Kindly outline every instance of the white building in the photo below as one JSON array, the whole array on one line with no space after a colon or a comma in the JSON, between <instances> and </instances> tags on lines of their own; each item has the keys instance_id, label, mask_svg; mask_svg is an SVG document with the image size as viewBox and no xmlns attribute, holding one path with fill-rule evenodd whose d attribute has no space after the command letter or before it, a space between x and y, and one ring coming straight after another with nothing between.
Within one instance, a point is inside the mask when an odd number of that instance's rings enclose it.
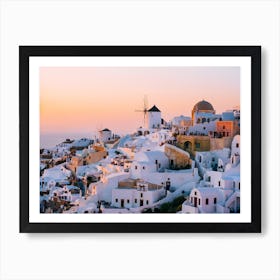
<instances>
[{"instance_id":1,"label":"white building","mask_svg":"<svg viewBox=\"0 0 280 280\"><path fill-rule=\"evenodd\" d=\"M157 145L161 145L172 138L172 133L168 130L161 129L161 130L156 131L146 136L150 141L157 144Z\"/></svg>"},{"instance_id":2,"label":"white building","mask_svg":"<svg viewBox=\"0 0 280 280\"><path fill-rule=\"evenodd\" d=\"M227 171L234 167L238 166L240 163L240 135L236 135L233 139L231 146L231 155L229 163L226 165L225 170Z\"/></svg>"},{"instance_id":3,"label":"white building","mask_svg":"<svg viewBox=\"0 0 280 280\"><path fill-rule=\"evenodd\" d=\"M104 129L100 131L99 132L99 140L103 142L107 142L111 140L112 140L112 131L107 128Z\"/></svg>"},{"instance_id":4,"label":"white building","mask_svg":"<svg viewBox=\"0 0 280 280\"><path fill-rule=\"evenodd\" d=\"M183 122L187 122L191 121L191 118L187 116L181 115L179 116L174 117L171 121L173 127L174 126L179 126L182 124L182 120Z\"/></svg>"},{"instance_id":5,"label":"white building","mask_svg":"<svg viewBox=\"0 0 280 280\"><path fill-rule=\"evenodd\" d=\"M198 123L188 128L188 134L191 135L207 135L212 132L213 133L216 129L216 122L217 120L212 121L211 119L211 121L202 123Z\"/></svg>"},{"instance_id":6,"label":"white building","mask_svg":"<svg viewBox=\"0 0 280 280\"><path fill-rule=\"evenodd\" d=\"M40 179L41 188L46 189L50 188L51 186L55 186L56 184L61 185L68 184L72 174L70 170L66 169L64 166L64 164L61 164L48 169L46 169L44 170L43 174Z\"/></svg>"},{"instance_id":7,"label":"white building","mask_svg":"<svg viewBox=\"0 0 280 280\"><path fill-rule=\"evenodd\" d=\"M130 174L131 178L142 178L146 175L150 173L159 172L157 171L163 170L169 166L169 161L167 157L163 151L157 150L155 151L145 151L136 153L130 169Z\"/></svg>"},{"instance_id":8,"label":"white building","mask_svg":"<svg viewBox=\"0 0 280 280\"><path fill-rule=\"evenodd\" d=\"M189 117L181 115L181 116L174 117L171 122L172 124L172 133L181 134L187 134L189 127L193 126L192 125L192 119Z\"/></svg>"},{"instance_id":9,"label":"white building","mask_svg":"<svg viewBox=\"0 0 280 280\"><path fill-rule=\"evenodd\" d=\"M162 127L161 126L161 111L154 105L153 107L148 110L148 129L153 129Z\"/></svg>"},{"instance_id":10,"label":"white building","mask_svg":"<svg viewBox=\"0 0 280 280\"><path fill-rule=\"evenodd\" d=\"M240 156L240 135L236 135L233 139L231 147L231 156Z\"/></svg>"},{"instance_id":11,"label":"white building","mask_svg":"<svg viewBox=\"0 0 280 280\"><path fill-rule=\"evenodd\" d=\"M105 201L109 203L112 199L112 190L118 187L119 182L125 180L129 178L129 173L127 172L122 172L116 171L107 175L103 175L100 177L100 181L99 181L95 183L91 183L88 188L87 193L90 196L94 196L96 200L96 201L101 200ZM104 169L103 174L105 174L106 173Z\"/></svg>"},{"instance_id":12,"label":"white building","mask_svg":"<svg viewBox=\"0 0 280 280\"><path fill-rule=\"evenodd\" d=\"M56 197L62 201L67 201L71 203L79 203L77 202L81 199L82 195L80 188L77 187L72 185L67 185L62 188L57 187L53 187L50 192L50 198L51 200L55 198Z\"/></svg>"},{"instance_id":13,"label":"white building","mask_svg":"<svg viewBox=\"0 0 280 280\"><path fill-rule=\"evenodd\" d=\"M70 145L72 145L70 146L78 150L81 150L88 147L89 145L93 144L93 140L91 139L85 138L81 138L81 139L73 141Z\"/></svg>"},{"instance_id":14,"label":"white building","mask_svg":"<svg viewBox=\"0 0 280 280\"><path fill-rule=\"evenodd\" d=\"M208 170L222 171L226 170L225 169L226 164L230 161L230 155L231 153L229 148L225 148L221 150L217 150L206 152L196 152L195 159L195 160L199 168L199 171L203 174Z\"/></svg>"},{"instance_id":15,"label":"white building","mask_svg":"<svg viewBox=\"0 0 280 280\"><path fill-rule=\"evenodd\" d=\"M221 202L223 201L223 195L219 188L207 187L204 187L200 188L194 188L191 192L189 198L189 200L186 200L182 205L182 212L185 213L213 213L217 212L216 209L216 205Z\"/></svg>"},{"instance_id":16,"label":"white building","mask_svg":"<svg viewBox=\"0 0 280 280\"><path fill-rule=\"evenodd\" d=\"M165 196L165 190L162 186L146 183L148 182L137 182L137 185L132 187L119 187L112 190L112 199L111 206L119 208L126 208L147 207L152 206L153 203L159 200Z\"/></svg>"}]
</instances>

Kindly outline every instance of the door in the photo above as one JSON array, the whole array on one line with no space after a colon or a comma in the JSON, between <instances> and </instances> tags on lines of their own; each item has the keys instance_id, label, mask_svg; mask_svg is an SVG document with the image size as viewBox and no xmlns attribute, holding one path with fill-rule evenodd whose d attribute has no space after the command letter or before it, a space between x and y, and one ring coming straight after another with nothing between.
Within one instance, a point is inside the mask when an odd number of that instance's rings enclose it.
<instances>
[{"instance_id":1,"label":"door","mask_svg":"<svg viewBox=\"0 0 280 280\"><path fill-rule=\"evenodd\" d=\"M143 203L143 199L140 199L140 207L143 206L144 202Z\"/></svg>"},{"instance_id":2,"label":"door","mask_svg":"<svg viewBox=\"0 0 280 280\"><path fill-rule=\"evenodd\" d=\"M194 207L197 207L197 197L194 197Z\"/></svg>"},{"instance_id":3,"label":"door","mask_svg":"<svg viewBox=\"0 0 280 280\"><path fill-rule=\"evenodd\" d=\"M124 205L124 199L121 199L121 206L123 209Z\"/></svg>"}]
</instances>

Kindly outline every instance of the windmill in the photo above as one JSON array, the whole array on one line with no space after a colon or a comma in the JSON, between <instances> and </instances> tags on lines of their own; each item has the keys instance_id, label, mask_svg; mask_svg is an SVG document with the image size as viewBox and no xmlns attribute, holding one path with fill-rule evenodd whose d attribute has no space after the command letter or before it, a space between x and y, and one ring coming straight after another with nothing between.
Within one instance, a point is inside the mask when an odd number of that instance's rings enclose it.
<instances>
[{"instance_id":1,"label":"windmill","mask_svg":"<svg viewBox=\"0 0 280 280\"><path fill-rule=\"evenodd\" d=\"M146 121L148 109L148 102L147 95L144 95L143 102L143 109L141 110L135 110L135 112L141 112L143 113L144 121L144 125L142 126L146 127Z\"/></svg>"},{"instance_id":2,"label":"windmill","mask_svg":"<svg viewBox=\"0 0 280 280\"><path fill-rule=\"evenodd\" d=\"M95 143L97 140L101 140L99 139L100 137L100 131L102 130L103 126L101 123L97 123L99 124L96 124L96 129L94 133L94 137Z\"/></svg>"}]
</instances>

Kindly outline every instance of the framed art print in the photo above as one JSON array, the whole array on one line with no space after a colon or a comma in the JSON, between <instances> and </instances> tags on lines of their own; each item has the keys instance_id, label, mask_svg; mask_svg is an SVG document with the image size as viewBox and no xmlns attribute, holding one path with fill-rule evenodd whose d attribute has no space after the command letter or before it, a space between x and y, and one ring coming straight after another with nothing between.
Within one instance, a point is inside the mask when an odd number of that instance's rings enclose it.
<instances>
[{"instance_id":1,"label":"framed art print","mask_svg":"<svg viewBox=\"0 0 280 280\"><path fill-rule=\"evenodd\" d=\"M261 46L19 46L20 105L20 232L261 232Z\"/></svg>"}]
</instances>

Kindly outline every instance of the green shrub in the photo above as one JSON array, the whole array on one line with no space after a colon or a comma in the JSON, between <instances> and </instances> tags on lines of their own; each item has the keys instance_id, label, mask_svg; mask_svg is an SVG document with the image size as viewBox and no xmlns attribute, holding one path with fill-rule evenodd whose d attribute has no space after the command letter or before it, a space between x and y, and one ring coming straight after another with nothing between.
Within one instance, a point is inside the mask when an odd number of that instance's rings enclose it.
<instances>
[{"instance_id":1,"label":"green shrub","mask_svg":"<svg viewBox=\"0 0 280 280\"><path fill-rule=\"evenodd\" d=\"M162 213L177 213L175 212L181 211L181 206L182 204L185 200L184 196L180 196L176 198L171 202L165 203L160 206L159 212Z\"/></svg>"}]
</instances>

